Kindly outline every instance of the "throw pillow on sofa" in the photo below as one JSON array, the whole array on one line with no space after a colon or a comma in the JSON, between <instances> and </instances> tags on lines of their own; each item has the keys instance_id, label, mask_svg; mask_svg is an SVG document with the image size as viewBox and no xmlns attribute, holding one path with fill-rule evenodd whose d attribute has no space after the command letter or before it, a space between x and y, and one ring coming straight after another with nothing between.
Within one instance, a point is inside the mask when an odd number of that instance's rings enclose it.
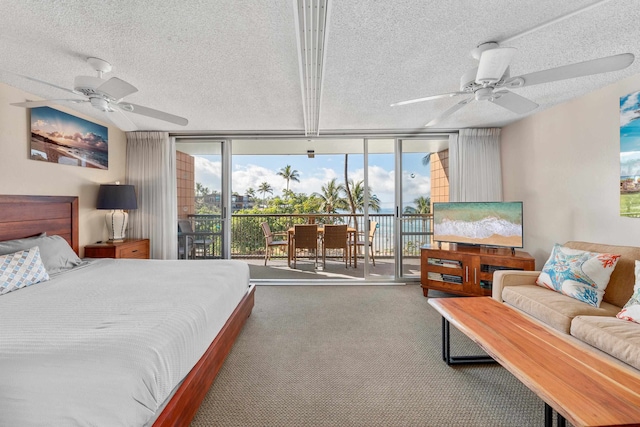
<instances>
[{"instance_id":1,"label":"throw pillow on sofa","mask_svg":"<svg viewBox=\"0 0 640 427\"><path fill-rule=\"evenodd\" d=\"M555 244L551 254L536 281L537 285L556 291L596 307L600 306L611 275L621 255L598 253L572 249Z\"/></svg>"},{"instance_id":2,"label":"throw pillow on sofa","mask_svg":"<svg viewBox=\"0 0 640 427\"><path fill-rule=\"evenodd\" d=\"M625 305L622 310L618 313L616 317L620 319L632 321L640 324L640 261L636 260L635 263L635 279L634 292L631 298Z\"/></svg>"}]
</instances>

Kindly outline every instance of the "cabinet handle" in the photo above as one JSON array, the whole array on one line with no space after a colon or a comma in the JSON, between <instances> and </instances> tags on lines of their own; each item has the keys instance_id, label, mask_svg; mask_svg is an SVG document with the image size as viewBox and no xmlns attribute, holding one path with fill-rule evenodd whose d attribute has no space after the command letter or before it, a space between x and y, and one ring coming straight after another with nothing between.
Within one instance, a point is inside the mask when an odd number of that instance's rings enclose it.
<instances>
[{"instance_id":1,"label":"cabinet handle","mask_svg":"<svg viewBox=\"0 0 640 427\"><path fill-rule=\"evenodd\" d=\"M465 274L466 276L465 281L468 282L469 280L469 267L467 266L465 266Z\"/></svg>"},{"instance_id":2,"label":"cabinet handle","mask_svg":"<svg viewBox=\"0 0 640 427\"><path fill-rule=\"evenodd\" d=\"M132 250L132 253L138 252L138 249L134 249L136 250Z\"/></svg>"},{"instance_id":3,"label":"cabinet handle","mask_svg":"<svg viewBox=\"0 0 640 427\"><path fill-rule=\"evenodd\" d=\"M474 284L477 284L477 268L474 267Z\"/></svg>"}]
</instances>

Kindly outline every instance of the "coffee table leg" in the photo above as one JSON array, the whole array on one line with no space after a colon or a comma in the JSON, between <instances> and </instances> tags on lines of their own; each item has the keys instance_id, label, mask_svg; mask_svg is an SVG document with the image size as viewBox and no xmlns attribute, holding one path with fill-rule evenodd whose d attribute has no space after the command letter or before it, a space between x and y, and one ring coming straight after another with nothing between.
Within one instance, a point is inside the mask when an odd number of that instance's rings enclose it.
<instances>
[{"instance_id":1,"label":"coffee table leg","mask_svg":"<svg viewBox=\"0 0 640 427\"><path fill-rule=\"evenodd\" d=\"M497 363L494 359L489 356L482 355L472 356L451 356L450 347L450 323L444 316L442 319L442 352L443 360L449 365L471 364L488 363Z\"/></svg>"},{"instance_id":2,"label":"coffee table leg","mask_svg":"<svg viewBox=\"0 0 640 427\"><path fill-rule=\"evenodd\" d=\"M544 409L545 413L544 417L546 418L544 423L545 427L553 427L553 408L545 402L545 407ZM557 413L557 427L566 427L566 420L561 414Z\"/></svg>"}]
</instances>

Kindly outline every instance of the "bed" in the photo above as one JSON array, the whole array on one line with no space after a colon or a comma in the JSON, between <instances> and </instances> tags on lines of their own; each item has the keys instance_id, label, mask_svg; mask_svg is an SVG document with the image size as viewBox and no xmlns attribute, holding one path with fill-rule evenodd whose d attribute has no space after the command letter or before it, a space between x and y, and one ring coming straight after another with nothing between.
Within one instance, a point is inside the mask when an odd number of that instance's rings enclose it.
<instances>
[{"instance_id":1,"label":"bed","mask_svg":"<svg viewBox=\"0 0 640 427\"><path fill-rule=\"evenodd\" d=\"M247 265L236 261L176 261L101 259L83 260L72 268L51 275L50 280L0 296L0 379L0 425L88 425L185 426L191 421L250 313L254 303L254 286L249 284ZM0 242L47 234L43 239L59 235L77 255L78 251L78 201L76 197L40 196L0 196ZM19 340L18 335L27 336L26 343Z\"/></svg>"}]
</instances>

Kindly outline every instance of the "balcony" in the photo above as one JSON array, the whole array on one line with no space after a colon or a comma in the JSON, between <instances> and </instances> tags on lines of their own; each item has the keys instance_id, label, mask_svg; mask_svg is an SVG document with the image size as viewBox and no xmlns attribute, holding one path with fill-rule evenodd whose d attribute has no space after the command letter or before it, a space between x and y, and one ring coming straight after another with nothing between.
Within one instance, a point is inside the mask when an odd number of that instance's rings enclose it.
<instances>
[{"instance_id":1,"label":"balcony","mask_svg":"<svg viewBox=\"0 0 640 427\"><path fill-rule=\"evenodd\" d=\"M364 215L357 214L233 214L231 218L231 258L244 260L251 265L252 278L279 279L302 279L325 278L346 279L363 277L364 252L361 246L358 256L358 267L345 269L339 252L327 254L327 269L315 265L315 257L305 258L298 262L296 270L288 266L288 255L286 250L274 250L266 267L264 266L265 248L265 240L260 223L267 222L273 232L285 232L295 224L315 223L320 224L346 224L360 231L364 230ZM222 223L220 215L189 215L193 231L188 233L178 233L179 254L181 258L194 259L211 259L222 258ZM402 249L404 274L416 274L419 268L420 247L431 240L432 232L432 214L404 214L402 218ZM369 215L369 219L378 223L373 239L373 244L376 266L371 268L374 274L386 277L393 277L395 266L395 240L393 227L394 215L374 213Z\"/></svg>"}]
</instances>

